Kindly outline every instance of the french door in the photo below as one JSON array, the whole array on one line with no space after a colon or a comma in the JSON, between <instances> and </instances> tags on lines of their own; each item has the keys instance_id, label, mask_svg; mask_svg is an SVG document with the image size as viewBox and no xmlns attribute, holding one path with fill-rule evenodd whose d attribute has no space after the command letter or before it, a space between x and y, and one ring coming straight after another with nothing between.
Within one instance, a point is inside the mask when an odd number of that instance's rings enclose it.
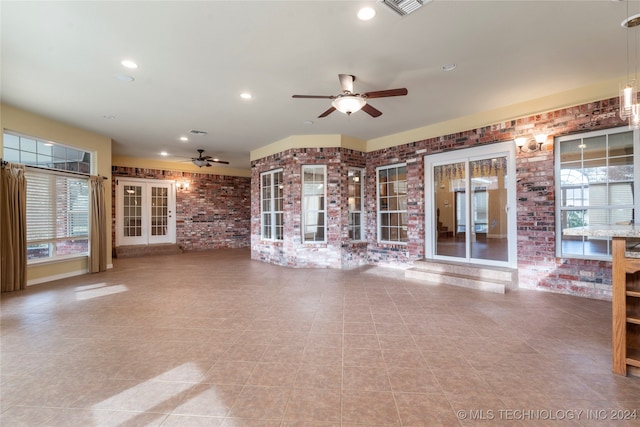
<instances>
[{"instance_id":1,"label":"french door","mask_svg":"<svg viewBox=\"0 0 640 427\"><path fill-rule=\"evenodd\" d=\"M127 179L118 178L116 182L116 246L156 244L165 243L175 243L176 239L175 228L175 182L159 180Z\"/></svg>"},{"instance_id":2,"label":"french door","mask_svg":"<svg viewBox=\"0 0 640 427\"><path fill-rule=\"evenodd\" d=\"M509 142L433 155L425 157L426 189L429 193L426 198L426 255L431 258L462 262L511 267L516 265L516 255L515 168L515 153L514 144Z\"/></svg>"}]
</instances>

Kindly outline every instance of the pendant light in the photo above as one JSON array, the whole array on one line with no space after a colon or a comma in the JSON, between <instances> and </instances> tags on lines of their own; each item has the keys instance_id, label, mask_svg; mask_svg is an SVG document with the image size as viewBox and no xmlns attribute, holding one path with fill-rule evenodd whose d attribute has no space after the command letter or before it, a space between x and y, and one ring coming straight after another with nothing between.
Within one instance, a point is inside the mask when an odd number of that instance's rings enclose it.
<instances>
[{"instance_id":1,"label":"pendant light","mask_svg":"<svg viewBox=\"0 0 640 427\"><path fill-rule=\"evenodd\" d=\"M619 114L622 119L629 119L629 129L640 129L640 106L638 105L636 80L637 72L637 64L635 64L635 73L631 75L629 63L630 63L629 34L627 33L626 41L627 71L627 82L621 85L620 90ZM627 18L621 22L621 26L630 30L640 25L640 13L629 17L629 2L627 0L626 7ZM634 31L634 62L637 62L637 35Z\"/></svg>"}]
</instances>

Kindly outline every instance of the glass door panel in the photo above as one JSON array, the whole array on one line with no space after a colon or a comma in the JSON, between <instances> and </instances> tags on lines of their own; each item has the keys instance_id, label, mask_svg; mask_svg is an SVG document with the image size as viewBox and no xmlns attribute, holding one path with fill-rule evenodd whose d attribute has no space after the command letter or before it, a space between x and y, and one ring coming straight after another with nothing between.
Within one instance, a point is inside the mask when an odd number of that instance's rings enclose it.
<instances>
[{"instance_id":1,"label":"glass door panel","mask_svg":"<svg viewBox=\"0 0 640 427\"><path fill-rule=\"evenodd\" d=\"M466 238L467 224L466 194L467 182L466 162L458 162L434 166L433 171L434 193L434 201L436 210L435 239L435 255L450 257L467 258Z\"/></svg>"},{"instance_id":2,"label":"glass door panel","mask_svg":"<svg viewBox=\"0 0 640 427\"><path fill-rule=\"evenodd\" d=\"M507 193L507 157L494 157L486 159L469 161L471 195L468 201L470 206L469 213L470 225L469 230L470 258L478 260L485 260L508 261L508 221L507 208L508 204Z\"/></svg>"},{"instance_id":3,"label":"glass door panel","mask_svg":"<svg viewBox=\"0 0 640 427\"><path fill-rule=\"evenodd\" d=\"M150 239L159 236L166 236L168 232L168 188L163 187L151 186L151 234Z\"/></svg>"},{"instance_id":4,"label":"glass door panel","mask_svg":"<svg viewBox=\"0 0 640 427\"><path fill-rule=\"evenodd\" d=\"M131 237L138 237L142 235L142 214L141 210L142 206L142 186L126 185L124 186L123 203L123 230L124 236Z\"/></svg>"}]
</instances>

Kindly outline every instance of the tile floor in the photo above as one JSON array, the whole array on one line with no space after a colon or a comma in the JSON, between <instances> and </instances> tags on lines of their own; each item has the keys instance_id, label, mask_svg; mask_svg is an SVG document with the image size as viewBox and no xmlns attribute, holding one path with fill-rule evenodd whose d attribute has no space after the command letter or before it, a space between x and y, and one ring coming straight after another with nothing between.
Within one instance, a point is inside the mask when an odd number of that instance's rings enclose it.
<instances>
[{"instance_id":1,"label":"tile floor","mask_svg":"<svg viewBox=\"0 0 640 427\"><path fill-rule=\"evenodd\" d=\"M1 426L382 426L551 425L574 426L604 425L609 426L640 425L640 420L612 420L615 416L632 417L640 408L640 379L615 376L610 373L610 303L548 293L520 290L501 295L405 280L401 271L370 266L350 271L287 269L250 260L248 249L214 251L113 261L115 268L104 273L82 276L30 287L26 291L1 295Z\"/></svg>"}]
</instances>

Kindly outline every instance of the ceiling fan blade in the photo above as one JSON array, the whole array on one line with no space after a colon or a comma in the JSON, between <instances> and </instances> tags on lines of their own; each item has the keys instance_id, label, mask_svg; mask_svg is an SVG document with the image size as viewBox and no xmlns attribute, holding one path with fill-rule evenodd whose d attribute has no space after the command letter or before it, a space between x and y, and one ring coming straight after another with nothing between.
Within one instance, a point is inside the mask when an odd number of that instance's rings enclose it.
<instances>
[{"instance_id":1,"label":"ceiling fan blade","mask_svg":"<svg viewBox=\"0 0 640 427\"><path fill-rule=\"evenodd\" d=\"M210 162L222 164L229 164L229 162L227 161L213 159L209 159L211 160L207 160Z\"/></svg>"},{"instance_id":2,"label":"ceiling fan blade","mask_svg":"<svg viewBox=\"0 0 640 427\"><path fill-rule=\"evenodd\" d=\"M399 88L397 89L383 90L364 93L365 94L361 95L367 98L378 98L387 97L400 96L404 96L408 94L407 88Z\"/></svg>"},{"instance_id":3,"label":"ceiling fan blade","mask_svg":"<svg viewBox=\"0 0 640 427\"><path fill-rule=\"evenodd\" d=\"M367 102L362 108L362 110L370 115L375 118L376 117L380 117L378 116L382 115L382 112L377 109L369 104Z\"/></svg>"},{"instance_id":4,"label":"ceiling fan blade","mask_svg":"<svg viewBox=\"0 0 640 427\"><path fill-rule=\"evenodd\" d=\"M336 110L336 108L332 106L332 107L327 110L320 115L319 114L318 118L322 118L327 116L332 113L332 112Z\"/></svg>"},{"instance_id":5,"label":"ceiling fan blade","mask_svg":"<svg viewBox=\"0 0 640 427\"><path fill-rule=\"evenodd\" d=\"M322 99L334 99L335 97L336 96L331 96L313 95L293 95L292 98L303 98Z\"/></svg>"},{"instance_id":6,"label":"ceiling fan blade","mask_svg":"<svg viewBox=\"0 0 640 427\"><path fill-rule=\"evenodd\" d=\"M346 92L353 93L354 86L355 76L347 74L340 74L338 75L341 87L343 92Z\"/></svg>"}]
</instances>

